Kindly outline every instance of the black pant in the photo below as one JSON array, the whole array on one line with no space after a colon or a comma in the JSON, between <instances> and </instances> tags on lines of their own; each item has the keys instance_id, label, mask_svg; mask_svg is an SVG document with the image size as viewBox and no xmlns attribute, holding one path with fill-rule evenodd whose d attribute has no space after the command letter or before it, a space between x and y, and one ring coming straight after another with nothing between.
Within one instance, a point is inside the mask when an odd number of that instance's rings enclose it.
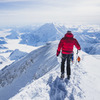
<instances>
[{"instance_id":1,"label":"black pant","mask_svg":"<svg viewBox=\"0 0 100 100\"><path fill-rule=\"evenodd\" d=\"M70 61L72 54L62 54L62 58L61 67L61 72L63 75L65 67L65 62L67 58L67 67L66 65L67 69L66 67L67 72L66 70L67 74L67 75L71 75L70 62Z\"/></svg>"}]
</instances>

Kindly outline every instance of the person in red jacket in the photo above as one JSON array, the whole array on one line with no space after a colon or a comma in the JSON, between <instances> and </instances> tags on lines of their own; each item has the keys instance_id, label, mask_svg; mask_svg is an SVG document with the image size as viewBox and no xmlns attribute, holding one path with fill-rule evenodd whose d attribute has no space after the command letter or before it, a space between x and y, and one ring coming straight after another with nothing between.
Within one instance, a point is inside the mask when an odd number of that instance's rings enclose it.
<instances>
[{"instance_id":1,"label":"person in red jacket","mask_svg":"<svg viewBox=\"0 0 100 100\"><path fill-rule=\"evenodd\" d=\"M74 44L75 46L79 51L81 48L77 40L74 38L72 33L70 32L72 31L67 31L67 32L63 38L61 39L59 44L58 47L57 51L56 56L59 56L61 50L62 52L62 56L61 69L61 78L64 78L64 76L65 62L67 57L67 69L66 67L67 71L67 78L70 79L71 72L70 67L70 61L73 51Z\"/></svg>"}]
</instances>

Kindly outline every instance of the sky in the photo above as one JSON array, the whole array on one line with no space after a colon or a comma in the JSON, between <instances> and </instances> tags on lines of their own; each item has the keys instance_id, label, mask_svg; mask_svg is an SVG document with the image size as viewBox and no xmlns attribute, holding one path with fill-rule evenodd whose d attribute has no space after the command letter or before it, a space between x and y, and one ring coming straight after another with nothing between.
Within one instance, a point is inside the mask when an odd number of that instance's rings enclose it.
<instances>
[{"instance_id":1,"label":"sky","mask_svg":"<svg viewBox=\"0 0 100 100\"><path fill-rule=\"evenodd\" d=\"M58 23L75 24L100 24L100 0L0 0L0 26L5 25L25 24L40 23L46 23L51 22Z\"/></svg>"}]
</instances>

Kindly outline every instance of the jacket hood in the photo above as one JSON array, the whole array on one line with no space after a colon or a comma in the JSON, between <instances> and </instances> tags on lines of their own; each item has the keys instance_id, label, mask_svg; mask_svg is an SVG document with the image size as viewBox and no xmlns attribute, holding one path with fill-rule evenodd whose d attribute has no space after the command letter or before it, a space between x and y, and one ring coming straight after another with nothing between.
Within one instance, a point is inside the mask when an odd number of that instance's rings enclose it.
<instances>
[{"instance_id":1,"label":"jacket hood","mask_svg":"<svg viewBox=\"0 0 100 100\"><path fill-rule=\"evenodd\" d=\"M73 34L71 33L67 33L66 32L65 37L68 37L73 38Z\"/></svg>"}]
</instances>

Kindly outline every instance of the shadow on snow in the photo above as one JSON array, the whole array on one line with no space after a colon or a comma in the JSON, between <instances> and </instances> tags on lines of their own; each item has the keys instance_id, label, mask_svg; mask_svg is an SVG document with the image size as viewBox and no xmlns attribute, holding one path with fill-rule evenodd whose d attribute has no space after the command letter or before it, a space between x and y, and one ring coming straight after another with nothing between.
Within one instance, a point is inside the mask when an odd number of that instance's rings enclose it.
<instances>
[{"instance_id":1,"label":"shadow on snow","mask_svg":"<svg viewBox=\"0 0 100 100\"><path fill-rule=\"evenodd\" d=\"M65 84L68 84L68 80L66 80L66 82L63 80L62 80L57 76L55 80L53 82L53 77L51 76L48 81L48 83L50 87L50 91L49 96L50 94L50 100L64 100L66 98L67 94L66 86L68 86Z\"/></svg>"}]
</instances>

